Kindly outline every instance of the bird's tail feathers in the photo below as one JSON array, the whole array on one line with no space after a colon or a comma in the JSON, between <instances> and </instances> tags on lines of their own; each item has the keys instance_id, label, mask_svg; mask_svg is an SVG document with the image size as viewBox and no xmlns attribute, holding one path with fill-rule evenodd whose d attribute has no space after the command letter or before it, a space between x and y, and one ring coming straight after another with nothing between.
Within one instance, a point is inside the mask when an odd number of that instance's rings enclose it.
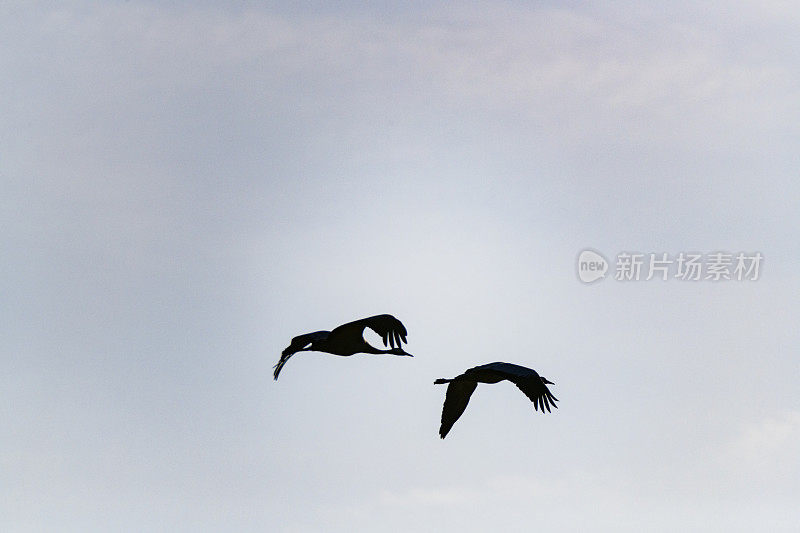
<instances>
[{"instance_id":1,"label":"bird's tail feathers","mask_svg":"<svg viewBox=\"0 0 800 533\"><path fill-rule=\"evenodd\" d=\"M294 354L292 353L286 354L284 353L276 365L273 366L274 370L273 377L274 375L274 380L278 380L279 373L280 373L283 367L291 356Z\"/></svg>"}]
</instances>

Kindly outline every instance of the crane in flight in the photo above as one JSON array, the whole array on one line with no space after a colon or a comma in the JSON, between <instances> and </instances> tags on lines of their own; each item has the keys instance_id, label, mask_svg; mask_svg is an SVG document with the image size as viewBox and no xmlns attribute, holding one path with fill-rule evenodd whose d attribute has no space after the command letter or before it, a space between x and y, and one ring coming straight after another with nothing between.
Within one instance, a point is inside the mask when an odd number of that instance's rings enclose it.
<instances>
[{"instance_id":1,"label":"crane in flight","mask_svg":"<svg viewBox=\"0 0 800 533\"><path fill-rule=\"evenodd\" d=\"M381 314L340 325L331 331L318 331L305 334L294 337L288 347L284 349L278 362L274 367L274 379L277 380L281 370L291 356L300 351L319 351L341 356L349 356L357 353L378 354L388 354L414 357L402 349L402 343L406 343L407 330L400 320L389 314ZM385 346L391 348L385 350L376 348L369 344L363 337L363 331L368 327L381 336Z\"/></svg>"},{"instance_id":2,"label":"crane in flight","mask_svg":"<svg viewBox=\"0 0 800 533\"><path fill-rule=\"evenodd\" d=\"M451 379L440 378L435 380L434 384L448 384L445 401L443 407L439 434L443 440L454 424L464 412L474 391L479 383L486 383L493 384L505 380L511 381L533 402L535 409L550 412L551 407L558 408L554 402L558 401L546 386L554 383L539 375L535 370L515 364L500 362L495 362L467 369L463 374Z\"/></svg>"}]
</instances>

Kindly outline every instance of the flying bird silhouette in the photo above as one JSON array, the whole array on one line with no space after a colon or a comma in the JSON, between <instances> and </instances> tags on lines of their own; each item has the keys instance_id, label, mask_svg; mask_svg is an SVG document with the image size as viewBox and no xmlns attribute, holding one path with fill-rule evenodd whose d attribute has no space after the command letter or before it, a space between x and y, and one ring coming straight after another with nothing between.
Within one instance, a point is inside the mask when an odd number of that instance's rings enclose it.
<instances>
[{"instance_id":1,"label":"flying bird silhouette","mask_svg":"<svg viewBox=\"0 0 800 533\"><path fill-rule=\"evenodd\" d=\"M281 370L291 356L300 351L319 351L341 356L349 356L357 353L378 354L389 354L401 356L413 356L402 349L402 343L406 343L407 329L394 315L382 314L350 322L337 327L331 331L319 331L297 336L293 338L289 346L283 350L280 360L274 367L274 379L277 380ZM390 346L390 349L384 350L373 347L363 337L363 330L368 327L381 336L385 346Z\"/></svg>"},{"instance_id":2,"label":"flying bird silhouette","mask_svg":"<svg viewBox=\"0 0 800 533\"><path fill-rule=\"evenodd\" d=\"M433 384L440 384L449 383L441 416L440 437L444 439L454 424L464 412L479 382L492 384L505 380L511 381L533 402L535 409L550 412L551 407L557 408L554 402L558 401L547 388L547 384L554 384L531 369L519 365L502 362L495 362L468 369L462 374L452 379L439 378Z\"/></svg>"}]
</instances>

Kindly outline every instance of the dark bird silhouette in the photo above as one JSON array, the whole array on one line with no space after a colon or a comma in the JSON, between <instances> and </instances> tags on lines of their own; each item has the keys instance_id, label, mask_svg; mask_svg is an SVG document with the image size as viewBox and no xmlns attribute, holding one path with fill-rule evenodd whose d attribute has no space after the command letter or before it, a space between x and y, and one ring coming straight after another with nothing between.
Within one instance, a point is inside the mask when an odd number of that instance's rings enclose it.
<instances>
[{"instance_id":1,"label":"dark bird silhouette","mask_svg":"<svg viewBox=\"0 0 800 533\"><path fill-rule=\"evenodd\" d=\"M479 382L492 384L505 380L511 381L533 402L535 409L550 412L551 407L557 408L554 402L558 401L547 388L547 384L554 384L530 368L503 362L495 362L489 364L473 367L453 379L446 379L442 378L435 380L433 384L440 384L449 383L443 407L439 434L443 440L454 424L464 412Z\"/></svg>"},{"instance_id":2,"label":"dark bird silhouette","mask_svg":"<svg viewBox=\"0 0 800 533\"><path fill-rule=\"evenodd\" d=\"M407 331L404 325L394 316L387 314L383 314L350 322L337 327L331 331L318 331L294 337L288 347L283 350L280 360L274 367L274 379L277 380L281 370L291 356L300 351L319 351L341 356L349 356L357 353L378 354L391 354L401 356L413 356L402 349L401 344L406 342ZM385 346L390 346L390 349L384 350L373 347L363 337L363 331L367 326L382 337Z\"/></svg>"}]
</instances>

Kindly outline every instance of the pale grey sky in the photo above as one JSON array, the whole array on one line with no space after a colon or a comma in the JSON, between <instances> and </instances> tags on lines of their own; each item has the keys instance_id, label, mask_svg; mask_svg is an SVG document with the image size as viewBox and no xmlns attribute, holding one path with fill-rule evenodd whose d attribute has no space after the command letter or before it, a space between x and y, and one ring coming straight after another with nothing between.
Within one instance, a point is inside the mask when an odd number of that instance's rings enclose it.
<instances>
[{"instance_id":1,"label":"pale grey sky","mask_svg":"<svg viewBox=\"0 0 800 533\"><path fill-rule=\"evenodd\" d=\"M502 3L287 5L246 2L25 2L0 6L0 244L0 339L0 528L4 531L532 531L796 531L800 524L800 430L798 305L799 261L800 15L788 2L653 3ZM761 278L755 282L603 281L584 286L575 275L575 258L587 246L613 259L618 252L762 252ZM387 311L404 321L413 358L297 354L273 383L270 369L292 336ZM443 442L437 434L444 389L431 382L498 359L530 366L553 381L560 409L544 417L510 384L479 387L466 413Z\"/></svg>"}]
</instances>

